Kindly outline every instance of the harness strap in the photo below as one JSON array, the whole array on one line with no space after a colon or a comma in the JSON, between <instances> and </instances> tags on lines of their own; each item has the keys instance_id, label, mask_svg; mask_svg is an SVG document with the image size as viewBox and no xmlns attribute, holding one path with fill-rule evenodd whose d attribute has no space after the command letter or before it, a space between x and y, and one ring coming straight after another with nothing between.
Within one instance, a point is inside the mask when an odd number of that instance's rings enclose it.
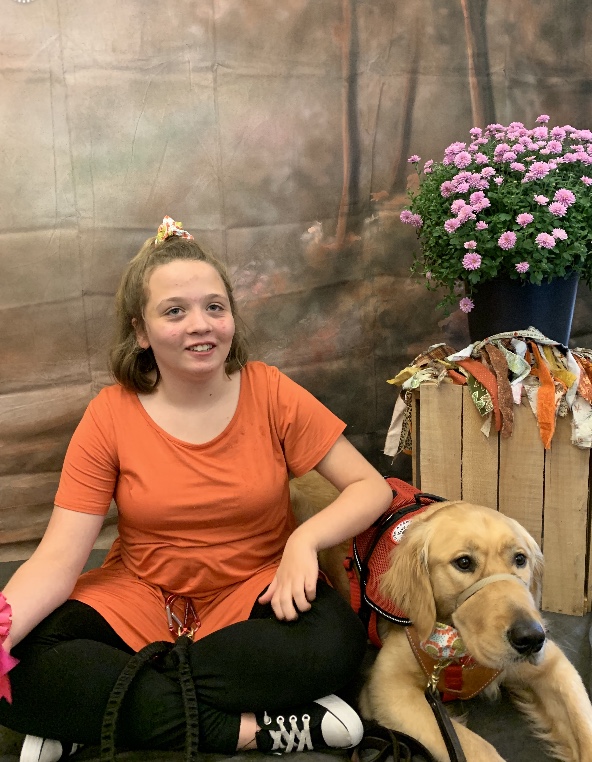
<instances>
[{"instance_id":1,"label":"harness strap","mask_svg":"<svg viewBox=\"0 0 592 762\"><path fill-rule=\"evenodd\" d=\"M185 762L198 762L199 720L197 699L188 661L188 648L193 644L189 636L182 636L174 643L167 641L158 641L149 644L132 656L120 674L113 688L104 714L101 735L100 762L115 762L115 740L119 711L126 693L133 681L141 670L152 661L171 653L178 667L180 684L185 712L187 729L186 736Z\"/></svg>"},{"instance_id":2,"label":"harness strap","mask_svg":"<svg viewBox=\"0 0 592 762\"><path fill-rule=\"evenodd\" d=\"M350 605L355 612L359 613L362 601L360 586L354 563L354 559L353 540L350 544L349 554L343 561L343 565L349 581L350 601Z\"/></svg>"}]
</instances>

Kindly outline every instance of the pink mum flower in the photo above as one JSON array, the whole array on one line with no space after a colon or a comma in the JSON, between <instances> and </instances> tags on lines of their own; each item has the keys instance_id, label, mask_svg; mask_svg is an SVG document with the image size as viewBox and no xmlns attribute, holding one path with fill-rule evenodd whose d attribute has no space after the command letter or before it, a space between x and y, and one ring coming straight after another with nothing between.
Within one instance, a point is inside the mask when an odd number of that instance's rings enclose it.
<instances>
[{"instance_id":1,"label":"pink mum flower","mask_svg":"<svg viewBox=\"0 0 592 762\"><path fill-rule=\"evenodd\" d=\"M484 230L488 228L488 224L486 222L482 221L478 221L475 226L477 230Z\"/></svg>"},{"instance_id":2,"label":"pink mum flower","mask_svg":"<svg viewBox=\"0 0 592 762\"><path fill-rule=\"evenodd\" d=\"M522 227L524 227L532 222L534 219L533 215L529 213L520 213L516 218L516 222Z\"/></svg>"},{"instance_id":3,"label":"pink mum flower","mask_svg":"<svg viewBox=\"0 0 592 762\"><path fill-rule=\"evenodd\" d=\"M567 206L566 206L558 201L553 201L548 207L549 212L555 216L562 217L566 215L567 211Z\"/></svg>"},{"instance_id":4,"label":"pink mum flower","mask_svg":"<svg viewBox=\"0 0 592 762\"><path fill-rule=\"evenodd\" d=\"M441 195L445 198L451 195L454 191L454 187L451 181L444 181L440 187L440 191Z\"/></svg>"},{"instance_id":5,"label":"pink mum flower","mask_svg":"<svg viewBox=\"0 0 592 762\"><path fill-rule=\"evenodd\" d=\"M423 226L423 221L422 217L418 214L413 214L411 219L410 219L408 223L417 228L419 228Z\"/></svg>"},{"instance_id":6,"label":"pink mum flower","mask_svg":"<svg viewBox=\"0 0 592 762\"><path fill-rule=\"evenodd\" d=\"M474 303L469 297L465 297L460 300L459 305L460 310L465 313L468 313L474 309Z\"/></svg>"},{"instance_id":7,"label":"pink mum flower","mask_svg":"<svg viewBox=\"0 0 592 762\"><path fill-rule=\"evenodd\" d=\"M484 167L481 171L481 173L482 177L487 178L491 177L496 174L495 173L495 169L493 167L489 166L488 167Z\"/></svg>"},{"instance_id":8,"label":"pink mum flower","mask_svg":"<svg viewBox=\"0 0 592 762\"><path fill-rule=\"evenodd\" d=\"M459 210L458 217L459 221L460 219L461 224L465 222L470 219L475 219L475 215L472 210L471 206L466 205Z\"/></svg>"},{"instance_id":9,"label":"pink mum flower","mask_svg":"<svg viewBox=\"0 0 592 762\"><path fill-rule=\"evenodd\" d=\"M482 258L478 253L474 252L470 252L465 254L462 260L463 267L467 270L475 270L479 268L481 264Z\"/></svg>"},{"instance_id":10,"label":"pink mum flower","mask_svg":"<svg viewBox=\"0 0 592 762\"><path fill-rule=\"evenodd\" d=\"M536 120L536 122L540 124L544 124L548 122L550 120L550 116L545 114L541 114Z\"/></svg>"},{"instance_id":11,"label":"pink mum flower","mask_svg":"<svg viewBox=\"0 0 592 762\"><path fill-rule=\"evenodd\" d=\"M403 223L407 224L411 224L411 219L413 216L412 212L409 210L403 210L400 214L400 219Z\"/></svg>"},{"instance_id":12,"label":"pink mum flower","mask_svg":"<svg viewBox=\"0 0 592 762\"><path fill-rule=\"evenodd\" d=\"M554 200L566 206L567 207L574 203L576 199L576 197L573 192L565 188L561 188L556 191L554 195Z\"/></svg>"},{"instance_id":13,"label":"pink mum flower","mask_svg":"<svg viewBox=\"0 0 592 762\"><path fill-rule=\"evenodd\" d=\"M427 271L425 274L426 279L429 281L430 281L433 279L433 275L431 271Z\"/></svg>"},{"instance_id":14,"label":"pink mum flower","mask_svg":"<svg viewBox=\"0 0 592 762\"><path fill-rule=\"evenodd\" d=\"M462 151L454 156L454 163L458 168L462 168L466 167L471 163L472 159L471 155L466 151Z\"/></svg>"},{"instance_id":15,"label":"pink mum flower","mask_svg":"<svg viewBox=\"0 0 592 762\"><path fill-rule=\"evenodd\" d=\"M429 160L425 162L423 169L424 173L430 173L432 172L433 160Z\"/></svg>"},{"instance_id":16,"label":"pink mum flower","mask_svg":"<svg viewBox=\"0 0 592 762\"><path fill-rule=\"evenodd\" d=\"M472 250L476 249L477 245L477 241L471 240L464 243L464 248L468 250Z\"/></svg>"},{"instance_id":17,"label":"pink mum flower","mask_svg":"<svg viewBox=\"0 0 592 762\"><path fill-rule=\"evenodd\" d=\"M476 152L474 159L476 164L486 164L490 161L489 160L487 156L481 152L477 153Z\"/></svg>"},{"instance_id":18,"label":"pink mum flower","mask_svg":"<svg viewBox=\"0 0 592 762\"><path fill-rule=\"evenodd\" d=\"M495 176L494 181L498 186L502 184L503 182L503 178L501 177L496 177Z\"/></svg>"},{"instance_id":19,"label":"pink mum flower","mask_svg":"<svg viewBox=\"0 0 592 762\"><path fill-rule=\"evenodd\" d=\"M556 242L552 236L547 233L542 232L536 236L535 241L539 248L545 248L549 249L554 247Z\"/></svg>"},{"instance_id":20,"label":"pink mum flower","mask_svg":"<svg viewBox=\"0 0 592 762\"><path fill-rule=\"evenodd\" d=\"M535 202L539 204L540 205L545 205L548 203L549 199L543 195L538 194L540 195L535 195L534 198Z\"/></svg>"},{"instance_id":21,"label":"pink mum flower","mask_svg":"<svg viewBox=\"0 0 592 762\"><path fill-rule=\"evenodd\" d=\"M517 239L516 233L512 231L506 231L499 236L498 243L499 247L505 250L509 250L515 246Z\"/></svg>"},{"instance_id":22,"label":"pink mum flower","mask_svg":"<svg viewBox=\"0 0 592 762\"><path fill-rule=\"evenodd\" d=\"M516 271L521 274L527 272L529 269L529 263L525 261L518 263L515 266Z\"/></svg>"},{"instance_id":23,"label":"pink mum flower","mask_svg":"<svg viewBox=\"0 0 592 762\"><path fill-rule=\"evenodd\" d=\"M444 226L445 232L452 233L458 229L461 225L461 221L457 218L453 218L445 221Z\"/></svg>"},{"instance_id":24,"label":"pink mum flower","mask_svg":"<svg viewBox=\"0 0 592 762\"><path fill-rule=\"evenodd\" d=\"M587 176L583 176L580 178L583 183L588 186L592 185L592 178L591 178Z\"/></svg>"},{"instance_id":25,"label":"pink mum flower","mask_svg":"<svg viewBox=\"0 0 592 762\"><path fill-rule=\"evenodd\" d=\"M407 159L408 163L414 163L412 164L418 163L421 159L419 155L414 154Z\"/></svg>"},{"instance_id":26,"label":"pink mum flower","mask_svg":"<svg viewBox=\"0 0 592 762\"><path fill-rule=\"evenodd\" d=\"M547 149L549 153L557 153L555 154L561 153L562 149L562 143L557 140L550 140L547 145Z\"/></svg>"},{"instance_id":27,"label":"pink mum flower","mask_svg":"<svg viewBox=\"0 0 592 762\"><path fill-rule=\"evenodd\" d=\"M515 171L525 171L525 165L519 162L513 162L510 164L510 168Z\"/></svg>"},{"instance_id":28,"label":"pink mum flower","mask_svg":"<svg viewBox=\"0 0 592 762\"><path fill-rule=\"evenodd\" d=\"M463 207L467 205L465 200L463 199L457 199L452 203L451 208L451 212L454 214L458 214Z\"/></svg>"},{"instance_id":29,"label":"pink mum flower","mask_svg":"<svg viewBox=\"0 0 592 762\"><path fill-rule=\"evenodd\" d=\"M550 169L548 163L544 162L538 162L534 161L530 167L527 177L530 179L542 179L549 173Z\"/></svg>"},{"instance_id":30,"label":"pink mum flower","mask_svg":"<svg viewBox=\"0 0 592 762\"><path fill-rule=\"evenodd\" d=\"M552 236L557 240L565 240L569 237L568 236L565 230L560 228L556 228L552 230Z\"/></svg>"},{"instance_id":31,"label":"pink mum flower","mask_svg":"<svg viewBox=\"0 0 592 762\"><path fill-rule=\"evenodd\" d=\"M486 197L472 204L473 210L477 212L481 211L491 206L491 201Z\"/></svg>"}]
</instances>

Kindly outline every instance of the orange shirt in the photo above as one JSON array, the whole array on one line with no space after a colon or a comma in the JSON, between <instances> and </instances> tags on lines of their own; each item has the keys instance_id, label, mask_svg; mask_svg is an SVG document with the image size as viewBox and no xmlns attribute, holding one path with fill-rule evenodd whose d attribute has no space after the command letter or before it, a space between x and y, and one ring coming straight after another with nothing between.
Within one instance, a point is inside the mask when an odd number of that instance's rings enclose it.
<instances>
[{"instance_id":1,"label":"orange shirt","mask_svg":"<svg viewBox=\"0 0 592 762\"><path fill-rule=\"evenodd\" d=\"M319 464L346 426L309 393L272 366L250 361L241 372L241 385L237 410L224 432L206 444L188 444L168 434L151 419L136 396L119 385L104 388L89 405L69 445L55 502L63 508L93 514L106 514L112 497L118 506L118 536L102 566L81 576L71 597L88 604L98 611L130 646L137 650L154 640L171 640L164 611L164 598L169 592L191 598L202 622L195 639L247 617L259 593L271 582L294 524L289 498L288 472L300 476Z\"/></svg>"}]
</instances>

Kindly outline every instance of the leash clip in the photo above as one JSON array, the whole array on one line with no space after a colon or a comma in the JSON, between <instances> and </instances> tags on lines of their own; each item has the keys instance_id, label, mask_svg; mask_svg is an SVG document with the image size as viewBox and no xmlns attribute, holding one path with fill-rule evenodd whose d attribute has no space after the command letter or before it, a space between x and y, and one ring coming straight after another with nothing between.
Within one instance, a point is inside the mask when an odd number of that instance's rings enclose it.
<instances>
[{"instance_id":1,"label":"leash clip","mask_svg":"<svg viewBox=\"0 0 592 762\"><path fill-rule=\"evenodd\" d=\"M448 658L440 661L436 664L428 681L427 688L430 692L434 693L438 693L438 685L441 674L445 669L453 663L453 659Z\"/></svg>"}]
</instances>

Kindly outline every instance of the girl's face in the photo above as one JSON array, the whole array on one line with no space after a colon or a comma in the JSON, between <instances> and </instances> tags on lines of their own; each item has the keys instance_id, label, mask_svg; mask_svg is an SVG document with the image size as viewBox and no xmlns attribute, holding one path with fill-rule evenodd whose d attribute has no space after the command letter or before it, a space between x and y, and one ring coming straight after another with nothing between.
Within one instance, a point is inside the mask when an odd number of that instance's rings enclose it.
<instances>
[{"instance_id":1,"label":"girl's face","mask_svg":"<svg viewBox=\"0 0 592 762\"><path fill-rule=\"evenodd\" d=\"M139 345L145 349L151 347L163 379L170 378L197 379L223 373L225 361L230 349L235 330L235 325L226 288L219 274L213 266L203 261L185 260L175 260L155 268L150 275L146 286L148 298L144 312L144 323L142 327L134 324Z\"/></svg>"}]
</instances>

